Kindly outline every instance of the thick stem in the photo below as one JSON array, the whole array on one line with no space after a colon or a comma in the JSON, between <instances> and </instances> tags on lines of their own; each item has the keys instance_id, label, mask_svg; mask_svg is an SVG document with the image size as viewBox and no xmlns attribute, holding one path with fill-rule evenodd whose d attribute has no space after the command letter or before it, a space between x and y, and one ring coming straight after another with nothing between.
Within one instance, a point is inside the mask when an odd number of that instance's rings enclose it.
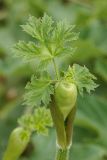
<instances>
[{"instance_id":1,"label":"thick stem","mask_svg":"<svg viewBox=\"0 0 107 160\"><path fill-rule=\"evenodd\" d=\"M54 160L69 160L69 147L68 149L64 149L64 150L60 148L57 148L56 155L56 159Z\"/></svg>"}]
</instances>

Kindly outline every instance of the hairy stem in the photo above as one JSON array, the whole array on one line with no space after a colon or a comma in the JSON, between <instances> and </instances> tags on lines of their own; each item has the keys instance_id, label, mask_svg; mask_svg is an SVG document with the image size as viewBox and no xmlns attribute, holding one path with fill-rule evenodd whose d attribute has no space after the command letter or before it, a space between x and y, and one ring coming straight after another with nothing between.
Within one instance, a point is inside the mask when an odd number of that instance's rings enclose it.
<instances>
[{"instance_id":1,"label":"hairy stem","mask_svg":"<svg viewBox=\"0 0 107 160\"><path fill-rule=\"evenodd\" d=\"M54 59L52 60L53 62L55 71L57 79L58 80L59 79L59 75L57 67Z\"/></svg>"},{"instance_id":2,"label":"hairy stem","mask_svg":"<svg viewBox=\"0 0 107 160\"><path fill-rule=\"evenodd\" d=\"M60 147L59 149L57 149L56 155L56 159L54 160L69 160L69 149L64 149L63 151Z\"/></svg>"}]
</instances>

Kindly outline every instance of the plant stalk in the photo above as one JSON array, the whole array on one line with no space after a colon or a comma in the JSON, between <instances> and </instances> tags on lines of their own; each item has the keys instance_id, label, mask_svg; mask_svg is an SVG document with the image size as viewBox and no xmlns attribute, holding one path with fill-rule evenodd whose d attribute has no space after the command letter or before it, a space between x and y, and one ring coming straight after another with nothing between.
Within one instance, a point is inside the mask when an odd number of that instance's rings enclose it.
<instances>
[{"instance_id":1,"label":"plant stalk","mask_svg":"<svg viewBox=\"0 0 107 160\"><path fill-rule=\"evenodd\" d=\"M54 160L69 160L69 148L65 149L57 148L56 155L56 159Z\"/></svg>"}]
</instances>

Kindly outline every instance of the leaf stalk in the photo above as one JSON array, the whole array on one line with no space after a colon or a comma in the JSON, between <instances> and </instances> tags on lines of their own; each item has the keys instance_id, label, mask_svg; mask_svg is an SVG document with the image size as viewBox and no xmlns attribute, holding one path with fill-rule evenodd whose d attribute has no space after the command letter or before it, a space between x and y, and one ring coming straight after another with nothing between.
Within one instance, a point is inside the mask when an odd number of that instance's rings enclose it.
<instances>
[{"instance_id":1,"label":"leaf stalk","mask_svg":"<svg viewBox=\"0 0 107 160\"><path fill-rule=\"evenodd\" d=\"M58 81L60 79L58 69L55 62L55 59L54 58L52 59L55 71L55 73Z\"/></svg>"}]
</instances>

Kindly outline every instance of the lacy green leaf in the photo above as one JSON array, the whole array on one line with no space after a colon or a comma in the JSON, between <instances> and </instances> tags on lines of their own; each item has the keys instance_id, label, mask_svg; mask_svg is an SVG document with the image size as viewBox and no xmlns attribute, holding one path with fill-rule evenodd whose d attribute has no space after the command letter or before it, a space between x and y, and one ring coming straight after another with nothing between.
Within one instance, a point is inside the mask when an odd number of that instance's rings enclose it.
<instances>
[{"instance_id":1,"label":"lacy green leaf","mask_svg":"<svg viewBox=\"0 0 107 160\"><path fill-rule=\"evenodd\" d=\"M18 119L18 123L19 125L27 130L31 131L32 133L33 129L33 124L34 126L33 118L33 114L30 113L28 114L23 115Z\"/></svg>"},{"instance_id":2,"label":"lacy green leaf","mask_svg":"<svg viewBox=\"0 0 107 160\"><path fill-rule=\"evenodd\" d=\"M47 109L44 107L40 108L35 109L34 118L34 125L35 123L34 127L38 134L40 134L47 135L48 133L48 128L46 127L52 127L53 125L51 114L49 109Z\"/></svg>"},{"instance_id":3,"label":"lacy green leaf","mask_svg":"<svg viewBox=\"0 0 107 160\"><path fill-rule=\"evenodd\" d=\"M99 86L93 81L96 80L96 77L92 74L89 72L88 67L87 69L84 65L84 67L77 64L75 64L71 67L69 67L68 71L65 76L65 79L76 84L77 87L80 94L83 95L83 92L85 88L86 92L90 93L90 91L92 91L97 87Z\"/></svg>"},{"instance_id":4,"label":"lacy green leaf","mask_svg":"<svg viewBox=\"0 0 107 160\"><path fill-rule=\"evenodd\" d=\"M40 51L41 51L39 46L37 45L33 42L29 42L27 43L23 41L19 41L14 47L15 55L16 57L20 57L21 58L25 61L30 61L34 59L35 58L37 58L41 56Z\"/></svg>"},{"instance_id":5,"label":"lacy green leaf","mask_svg":"<svg viewBox=\"0 0 107 160\"><path fill-rule=\"evenodd\" d=\"M47 135L48 135L48 127L52 127L53 125L52 119L51 115L50 110L45 107L40 107L36 109L35 109L33 113L23 115L18 121L19 125L27 130L29 130L31 133L36 131L38 134Z\"/></svg>"},{"instance_id":6,"label":"lacy green leaf","mask_svg":"<svg viewBox=\"0 0 107 160\"><path fill-rule=\"evenodd\" d=\"M52 57L48 49L49 48L47 48L41 44L42 45L39 45L33 42L28 42L28 43L23 41L19 41L14 47L15 54L13 54L17 57L19 57L25 62L34 61L34 60L38 62L38 67L42 66L45 69L50 62L52 61Z\"/></svg>"},{"instance_id":7,"label":"lacy green leaf","mask_svg":"<svg viewBox=\"0 0 107 160\"><path fill-rule=\"evenodd\" d=\"M51 77L42 77L41 79L37 79L34 75L33 77L32 75L31 82L29 82L26 86L26 92L24 96L24 104L27 104L29 106L38 106L42 104L46 105L47 106L51 100L51 97L50 97L54 90L52 85L51 84L51 80L49 78Z\"/></svg>"},{"instance_id":8,"label":"lacy green leaf","mask_svg":"<svg viewBox=\"0 0 107 160\"><path fill-rule=\"evenodd\" d=\"M53 61L53 59L69 56L71 56L75 50L75 48L72 42L78 39L78 33L76 33L73 31L75 27L74 25L69 24L66 22L58 21L60 22L53 21L51 17L46 14L45 13L43 17L38 19L38 18L31 16L29 18L26 24L24 25L22 25L23 30L27 33L34 38L35 42L28 42L20 41L15 45L13 49L15 53L16 56L24 60L23 61L28 62L33 60L37 60L38 64L38 69L45 70L46 70L48 65Z\"/></svg>"},{"instance_id":9,"label":"lacy green leaf","mask_svg":"<svg viewBox=\"0 0 107 160\"><path fill-rule=\"evenodd\" d=\"M38 19L38 18L31 16L29 18L27 23L25 24L27 25L22 25L23 30L34 38L36 38L38 41L43 42L48 39L49 39L51 31L52 31L53 27L52 28L53 22L53 21L51 17L50 17L46 14L45 13L43 17Z\"/></svg>"},{"instance_id":10,"label":"lacy green leaf","mask_svg":"<svg viewBox=\"0 0 107 160\"><path fill-rule=\"evenodd\" d=\"M54 49L54 54L56 57L72 55L72 54L75 50L75 48L73 48L73 41L77 40L78 38L79 33L72 32L74 31L72 30L76 27L73 25L71 25L65 22L59 21L61 22L57 22L53 32Z\"/></svg>"}]
</instances>

